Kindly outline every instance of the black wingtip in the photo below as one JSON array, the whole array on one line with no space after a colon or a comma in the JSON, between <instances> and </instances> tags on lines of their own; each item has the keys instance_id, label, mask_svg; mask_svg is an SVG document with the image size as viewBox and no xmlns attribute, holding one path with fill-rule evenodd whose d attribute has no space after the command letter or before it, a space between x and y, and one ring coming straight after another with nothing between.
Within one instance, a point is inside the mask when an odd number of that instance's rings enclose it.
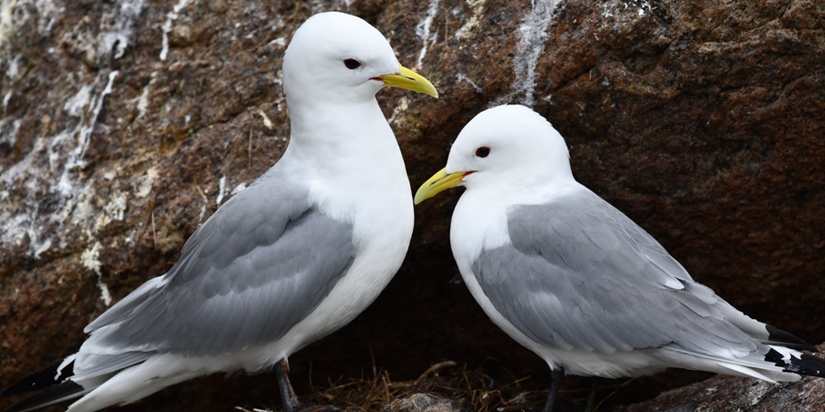
<instances>
[{"instance_id":1,"label":"black wingtip","mask_svg":"<svg viewBox=\"0 0 825 412\"><path fill-rule=\"evenodd\" d=\"M770 325L766 325L767 332L769 333L768 341L772 344L776 344L798 350L813 352L817 352L817 349L812 345L797 337L790 333Z\"/></svg>"},{"instance_id":2,"label":"black wingtip","mask_svg":"<svg viewBox=\"0 0 825 412\"><path fill-rule=\"evenodd\" d=\"M802 375L822 377L825 378L825 359L820 358L809 354L802 354L799 359L792 357L790 362L790 366L786 367L789 371L797 373Z\"/></svg>"},{"instance_id":3,"label":"black wingtip","mask_svg":"<svg viewBox=\"0 0 825 412\"><path fill-rule=\"evenodd\" d=\"M62 369L58 376L58 370L62 361L53 364L38 372L32 373L11 386L3 390L0 395L7 396L33 391L40 390L56 385L60 384L73 375L73 371L74 361L71 362Z\"/></svg>"},{"instance_id":4,"label":"black wingtip","mask_svg":"<svg viewBox=\"0 0 825 412\"><path fill-rule=\"evenodd\" d=\"M786 359L777 350L770 349L765 356L765 360L773 363L777 366L783 367L785 372L795 373L804 376L813 376L825 378L825 359L820 358L812 355L803 353L798 357L792 355L790 359Z\"/></svg>"},{"instance_id":5,"label":"black wingtip","mask_svg":"<svg viewBox=\"0 0 825 412\"><path fill-rule=\"evenodd\" d=\"M76 398L85 393L83 387L72 381L66 381L58 385L48 387L5 410L4 412L24 412L35 411L60 402Z\"/></svg>"}]
</instances>

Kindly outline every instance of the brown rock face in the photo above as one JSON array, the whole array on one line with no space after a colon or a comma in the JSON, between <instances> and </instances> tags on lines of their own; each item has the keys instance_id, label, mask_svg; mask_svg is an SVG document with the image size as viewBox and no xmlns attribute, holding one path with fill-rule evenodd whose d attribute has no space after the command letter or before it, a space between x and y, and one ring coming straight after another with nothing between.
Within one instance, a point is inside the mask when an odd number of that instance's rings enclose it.
<instances>
[{"instance_id":1,"label":"brown rock face","mask_svg":"<svg viewBox=\"0 0 825 412\"><path fill-rule=\"evenodd\" d=\"M674 412L702 410L708 412L723 412L739 410L758 412L801 410L809 410L813 411L825 409L825 380L812 378L793 383L772 384L764 381L742 379L720 375L699 383L665 392L655 399L637 404L622 410L629 412Z\"/></svg>"},{"instance_id":2,"label":"brown rock face","mask_svg":"<svg viewBox=\"0 0 825 412\"><path fill-rule=\"evenodd\" d=\"M442 95L437 101L402 91L381 91L378 97L400 141L413 187L444 165L450 145L463 125L479 111L501 103L527 103L550 120L568 141L575 176L647 229L700 280L746 313L817 343L825 340L825 282L821 281L825 258L825 4L812 0L760 1L571 1L430 0L428 4L364 0L349 2L181 1L164 3L18 0L0 6L0 362L0 388L74 351L83 341L82 327L145 280L163 274L174 263L186 238L224 201L275 163L285 148L290 131L280 80L281 57L292 32L311 14L328 10L348 11L371 22L389 38L403 63L431 79ZM536 376L524 385L549 388L548 368L492 325L459 282L448 244L449 217L459 191L424 203L417 211L417 225L406 263L379 300L348 327L298 353L292 358L293 380L300 392L338 377L368 374L376 366L389 370L395 380L414 377L442 359L477 365L490 356L516 376ZM279 405L273 377L211 377L176 386L125 410L228 410L236 405ZM607 404L653 397L660 386L646 382L622 388Z\"/></svg>"}]
</instances>

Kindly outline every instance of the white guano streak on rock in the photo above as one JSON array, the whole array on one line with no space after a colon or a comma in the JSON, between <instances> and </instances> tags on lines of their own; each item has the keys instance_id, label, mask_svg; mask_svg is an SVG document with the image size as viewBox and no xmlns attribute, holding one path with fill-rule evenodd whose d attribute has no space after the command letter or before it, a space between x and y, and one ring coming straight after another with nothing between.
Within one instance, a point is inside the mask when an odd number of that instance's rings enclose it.
<instances>
[{"instance_id":1,"label":"white guano streak on rock","mask_svg":"<svg viewBox=\"0 0 825 412\"><path fill-rule=\"evenodd\" d=\"M30 224L25 234L29 237L30 243L29 252L35 259L39 259L41 254L48 250L51 247L52 243L50 239L46 239L41 242L39 238L39 233L41 228L35 226L36 224L38 211L34 210L28 220ZM19 219L22 216L18 216Z\"/></svg>"},{"instance_id":2,"label":"white guano streak on rock","mask_svg":"<svg viewBox=\"0 0 825 412\"><path fill-rule=\"evenodd\" d=\"M146 198L150 194L152 190L152 186L155 180L159 175L158 171L157 166L153 166L146 171L146 175L138 178L138 183L137 188L134 195L138 198Z\"/></svg>"},{"instance_id":3,"label":"white guano streak on rock","mask_svg":"<svg viewBox=\"0 0 825 412\"><path fill-rule=\"evenodd\" d=\"M18 55L10 60L8 67L6 71L6 76L13 81L17 78L20 73L19 64L22 56Z\"/></svg>"},{"instance_id":4,"label":"white guano streak on rock","mask_svg":"<svg viewBox=\"0 0 825 412\"><path fill-rule=\"evenodd\" d=\"M426 55L429 45L435 43L437 39L437 33L431 33L431 24L438 10L439 0L430 0L426 14L416 27L416 34L422 41L422 48L420 52L416 63L415 70L421 70L423 60Z\"/></svg>"},{"instance_id":5,"label":"white guano streak on rock","mask_svg":"<svg viewBox=\"0 0 825 412\"><path fill-rule=\"evenodd\" d=\"M398 126L400 121L404 118L404 113L409 109L409 105L407 96L405 94L400 100L389 119L388 118L388 123Z\"/></svg>"},{"instance_id":6,"label":"white guano streak on rock","mask_svg":"<svg viewBox=\"0 0 825 412\"><path fill-rule=\"evenodd\" d=\"M189 0L179 0L178 3L173 6L173 10L167 13L167 18L162 27L162 49L160 53L159 57L161 61L165 61L168 54L169 47L168 40L168 33L170 33L172 29L172 24L174 20L177 20L179 13L189 2Z\"/></svg>"},{"instance_id":7,"label":"white guano streak on rock","mask_svg":"<svg viewBox=\"0 0 825 412\"><path fill-rule=\"evenodd\" d=\"M67 102L64 106L64 110L68 111L70 115L77 117L81 117L81 121L78 125L77 129L77 138L78 144L76 148L70 152L69 159L65 162L63 172L56 186L53 188L64 196L68 197L72 192L74 185L70 176L70 172L77 167L82 167L86 164L83 159L89 144L89 140L103 106L104 99L111 94L113 82L119 73L118 71L113 71L108 74L108 81L103 91L96 97L90 97L90 92L93 85L87 85L81 88L80 92ZM89 112L88 123L84 125L83 118L85 117L82 108L88 102ZM52 144L60 143L57 138Z\"/></svg>"},{"instance_id":8,"label":"white guano streak on rock","mask_svg":"<svg viewBox=\"0 0 825 412\"><path fill-rule=\"evenodd\" d=\"M94 215L92 203L94 186L91 180L82 185L73 175L74 170L84 165L83 158L88 147L90 138L107 96L111 94L113 84L118 72L114 71L97 77L92 83L81 86L77 93L65 101L62 108L68 116L79 119L76 124L49 137L39 137L30 151L19 162L0 172L0 185L5 188L0 194L0 200L9 196L10 191L26 190L21 208L12 208L7 204L0 203L0 219L3 223L0 244L19 244L29 238L28 254L33 257L38 257L52 246L53 242L49 239L41 239L38 232L48 223L57 222L62 226L70 216L74 225ZM59 205L47 213L41 213L38 199L44 195L42 187L48 187L48 191L60 194ZM99 94L95 95L94 90L98 88L105 75L109 79Z\"/></svg>"},{"instance_id":9,"label":"white guano streak on rock","mask_svg":"<svg viewBox=\"0 0 825 412\"><path fill-rule=\"evenodd\" d=\"M468 83L473 87L476 92L480 93L484 90L480 86L468 77L463 73L458 73L457 78L457 82L461 82L464 81Z\"/></svg>"},{"instance_id":10,"label":"white guano streak on rock","mask_svg":"<svg viewBox=\"0 0 825 412\"><path fill-rule=\"evenodd\" d=\"M28 242L27 253L36 258L56 243L61 249L69 246L68 238L58 241L42 237L42 232L56 223L61 228L67 225L82 226L104 223L95 220L99 210L95 180L76 172L85 165L84 158L92 135L107 98L112 92L118 71L105 71L106 63L102 73L79 85L76 93L61 102L50 102L56 111L62 109L69 119L67 127L50 136L37 137L32 148L18 162L0 170L0 244L7 245ZM38 33L49 34L54 18L59 17L64 7L50 0L26 1L6 1L0 4L0 38L7 45L7 36L14 33L34 16L27 11L37 9ZM92 47L100 52L112 54L116 58L121 57L130 43L134 25L139 17L145 0L123 1L119 5L109 30L99 36L98 44ZM113 204L107 207L108 219L118 220L122 216L124 198L116 196ZM41 200L48 192L60 194L56 201L43 209ZM15 125L21 119L3 119ZM8 200L15 198L17 203L13 206ZM35 7L16 7L25 4Z\"/></svg>"},{"instance_id":11,"label":"white guano streak on rock","mask_svg":"<svg viewBox=\"0 0 825 412\"><path fill-rule=\"evenodd\" d=\"M142 89L142 93L138 99L137 110L138 108L138 114L137 118L139 119L144 117L148 108L149 104L149 87L147 86Z\"/></svg>"},{"instance_id":12,"label":"white guano streak on rock","mask_svg":"<svg viewBox=\"0 0 825 412\"><path fill-rule=\"evenodd\" d=\"M224 198L226 194L226 176L222 176L220 180L219 181L219 187L217 196L216 201L216 205L220 206L220 205Z\"/></svg>"},{"instance_id":13,"label":"white guano streak on rock","mask_svg":"<svg viewBox=\"0 0 825 412\"><path fill-rule=\"evenodd\" d=\"M472 37L479 22L483 15L484 7L486 3L486 0L464 0L470 6L472 13L471 17L467 20L465 24L455 32L455 37L460 40L460 39Z\"/></svg>"},{"instance_id":14,"label":"white guano streak on rock","mask_svg":"<svg viewBox=\"0 0 825 412\"><path fill-rule=\"evenodd\" d=\"M17 1L15 0L9 0L0 3L0 51L2 51L3 45L9 44L10 35L13 31L13 23L12 19Z\"/></svg>"},{"instance_id":15,"label":"white guano streak on rock","mask_svg":"<svg viewBox=\"0 0 825 412\"><path fill-rule=\"evenodd\" d=\"M107 285L102 281L101 270L101 263L99 260L99 253L101 246L99 242L95 242L91 248L84 250L81 256L81 264L89 270L91 270L95 272L98 278L98 286L101 291L101 298L106 306L110 306L112 298Z\"/></svg>"},{"instance_id":16,"label":"white guano streak on rock","mask_svg":"<svg viewBox=\"0 0 825 412\"><path fill-rule=\"evenodd\" d=\"M22 119L16 119L9 121L5 119L0 118L0 143L5 143L10 147L14 147L14 145L17 140L17 135L21 127L22 123ZM3 170L3 166L0 166L0 172L4 171Z\"/></svg>"},{"instance_id":17,"label":"white guano streak on rock","mask_svg":"<svg viewBox=\"0 0 825 412\"><path fill-rule=\"evenodd\" d=\"M10 90L4 95L3 102L3 114L5 114L8 106L8 104L12 96L12 90Z\"/></svg>"},{"instance_id":18,"label":"white guano streak on rock","mask_svg":"<svg viewBox=\"0 0 825 412\"><path fill-rule=\"evenodd\" d=\"M147 85L143 87L141 94L137 99L137 106L138 114L137 118L139 119L144 117L150 107L150 91L154 88L156 81L157 83L158 71L156 70L151 73L149 81Z\"/></svg>"},{"instance_id":19,"label":"white guano streak on rock","mask_svg":"<svg viewBox=\"0 0 825 412\"><path fill-rule=\"evenodd\" d=\"M46 173L41 170L35 164L38 157L45 153L48 141L47 137L38 137L31 150L19 162L0 172L0 186L9 189L0 191L0 235L0 244L20 244L27 236L31 239L36 239L36 232L32 238L30 231L33 227L37 215L38 203L33 201L27 201L23 208L7 203L10 196L10 192L18 182L24 182L24 189L29 193L35 193L37 189L38 176ZM37 242L31 241L32 247Z\"/></svg>"},{"instance_id":20,"label":"white guano streak on rock","mask_svg":"<svg viewBox=\"0 0 825 412\"><path fill-rule=\"evenodd\" d=\"M127 0L120 4L117 16L111 30L104 34L98 47L98 56L109 56L114 51L111 49L115 48L113 58L117 59L121 58L124 54L133 34L133 28L141 14L143 5L143 0Z\"/></svg>"},{"instance_id":21,"label":"white guano streak on rock","mask_svg":"<svg viewBox=\"0 0 825 412\"><path fill-rule=\"evenodd\" d=\"M113 221L121 221L124 219L126 210L128 206L128 201L127 194L116 188L105 205L102 212L97 215L97 219L93 231L96 233Z\"/></svg>"},{"instance_id":22,"label":"white guano streak on rock","mask_svg":"<svg viewBox=\"0 0 825 412\"><path fill-rule=\"evenodd\" d=\"M510 93L497 101L494 105L506 103L513 95L524 94L520 103L532 108L535 101L533 93L535 87L536 75L535 71L538 60L544 49L544 45L549 36L548 28L555 14L555 9L560 0L534 0L530 9L518 29L518 42L514 53L513 66L515 77Z\"/></svg>"},{"instance_id":23,"label":"white guano streak on rock","mask_svg":"<svg viewBox=\"0 0 825 412\"><path fill-rule=\"evenodd\" d=\"M110 292L107 285L103 282L100 274L98 274L98 286L101 292L101 299L107 307L111 305L112 299Z\"/></svg>"}]
</instances>

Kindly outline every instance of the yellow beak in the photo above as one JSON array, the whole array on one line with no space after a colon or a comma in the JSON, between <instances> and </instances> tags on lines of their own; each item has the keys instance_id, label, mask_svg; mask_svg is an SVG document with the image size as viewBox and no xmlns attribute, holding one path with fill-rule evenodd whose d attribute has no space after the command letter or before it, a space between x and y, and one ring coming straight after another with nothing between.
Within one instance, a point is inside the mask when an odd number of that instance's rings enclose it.
<instances>
[{"instance_id":1,"label":"yellow beak","mask_svg":"<svg viewBox=\"0 0 825 412\"><path fill-rule=\"evenodd\" d=\"M431 177L424 183L418 189L414 198L414 204L419 204L425 200L430 198L445 190L458 185L462 183L462 179L470 172L459 172L448 174L446 172L446 168L442 169Z\"/></svg>"},{"instance_id":2,"label":"yellow beak","mask_svg":"<svg viewBox=\"0 0 825 412\"><path fill-rule=\"evenodd\" d=\"M386 86L406 89L438 98L438 93L436 89L429 80L415 72L402 66L399 66L399 74L386 74L378 77L383 81Z\"/></svg>"}]
</instances>

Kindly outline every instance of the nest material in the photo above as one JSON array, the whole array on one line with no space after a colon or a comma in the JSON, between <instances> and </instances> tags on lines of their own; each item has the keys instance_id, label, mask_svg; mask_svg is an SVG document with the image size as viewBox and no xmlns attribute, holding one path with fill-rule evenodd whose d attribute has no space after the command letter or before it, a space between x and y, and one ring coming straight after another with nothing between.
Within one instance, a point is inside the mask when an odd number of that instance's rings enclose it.
<instances>
[{"instance_id":1,"label":"nest material","mask_svg":"<svg viewBox=\"0 0 825 412\"><path fill-rule=\"evenodd\" d=\"M314 403L334 405L348 412L506 412L539 410L543 408L547 392L525 388L523 384L529 377L518 378L508 372L505 379L495 379L482 369L468 370L466 366L459 367L454 361L445 361L433 365L413 381L393 382L387 370L375 370L372 378L350 378L331 383L324 389L316 387L314 393L301 395L302 400ZM274 410L237 407L236 409L243 412L277 412L280 408Z\"/></svg>"}]
</instances>

